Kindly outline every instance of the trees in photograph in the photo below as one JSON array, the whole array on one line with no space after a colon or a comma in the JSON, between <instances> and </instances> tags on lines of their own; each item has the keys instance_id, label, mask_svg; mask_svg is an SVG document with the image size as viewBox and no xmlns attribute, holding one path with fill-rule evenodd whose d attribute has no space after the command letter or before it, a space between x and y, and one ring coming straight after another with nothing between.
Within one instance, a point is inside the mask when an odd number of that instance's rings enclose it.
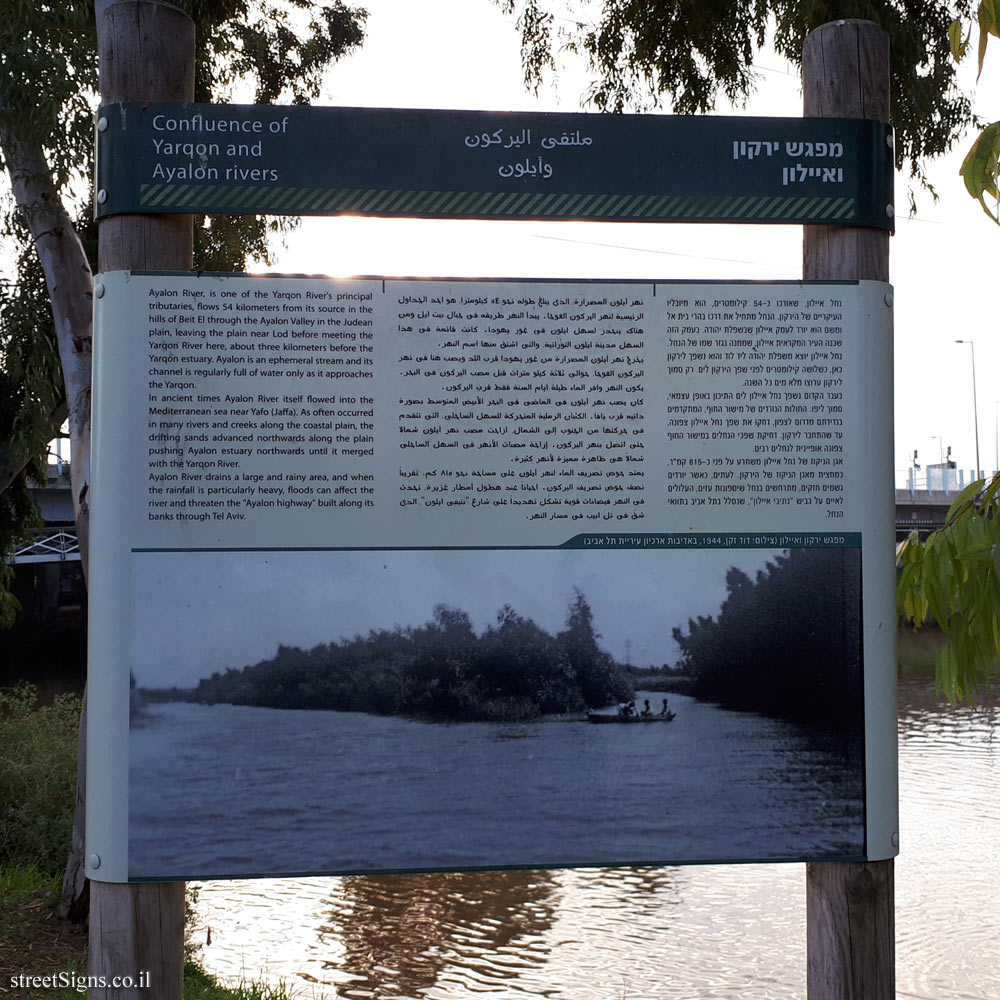
<instances>
[{"instance_id":1,"label":"trees in photograph","mask_svg":"<svg viewBox=\"0 0 1000 1000\"><path fill-rule=\"evenodd\" d=\"M681 664L692 679L692 695L727 707L812 722L832 723L860 717L862 693L861 662L860 552L849 549L793 549L776 557L753 579L734 567L726 575L727 595L718 614L689 620L686 631L675 627L672 633L681 650Z\"/></svg>"},{"instance_id":2,"label":"trees in photograph","mask_svg":"<svg viewBox=\"0 0 1000 1000\"><path fill-rule=\"evenodd\" d=\"M592 611L584 595L575 590L564 630L554 637L506 604L498 613L496 623L477 636L468 613L439 603L430 622L418 627L384 629L308 649L280 645L274 656L241 670L231 669L202 680L188 697L198 701L286 708L356 711L450 721L511 721L531 719L547 714L577 713L630 697L631 687L619 665L599 646Z\"/></svg>"}]
</instances>

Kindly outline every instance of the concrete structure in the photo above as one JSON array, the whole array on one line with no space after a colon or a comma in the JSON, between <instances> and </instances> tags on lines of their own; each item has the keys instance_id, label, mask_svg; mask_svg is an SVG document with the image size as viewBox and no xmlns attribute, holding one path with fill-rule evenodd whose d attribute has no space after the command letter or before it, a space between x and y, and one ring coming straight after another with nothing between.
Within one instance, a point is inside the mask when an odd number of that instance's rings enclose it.
<instances>
[{"instance_id":1,"label":"concrete structure","mask_svg":"<svg viewBox=\"0 0 1000 1000\"><path fill-rule=\"evenodd\" d=\"M908 487L895 489L895 522L897 542L903 540L912 530L917 530L922 537L944 526L948 510L962 489L974 480L972 471L948 469L947 488L941 488L940 484L943 474L929 478L924 484L919 483L911 469Z\"/></svg>"}]
</instances>

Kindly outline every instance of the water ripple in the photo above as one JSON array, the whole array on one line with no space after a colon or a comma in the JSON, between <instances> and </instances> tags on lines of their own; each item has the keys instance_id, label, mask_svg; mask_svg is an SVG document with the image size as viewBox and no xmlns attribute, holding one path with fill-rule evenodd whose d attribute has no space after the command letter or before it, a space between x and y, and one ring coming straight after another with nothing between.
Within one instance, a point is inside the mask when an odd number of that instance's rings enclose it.
<instances>
[{"instance_id":1,"label":"water ripple","mask_svg":"<svg viewBox=\"0 0 1000 1000\"><path fill-rule=\"evenodd\" d=\"M479 995L521 1000L790 1000L805 997L805 876L799 864L590 869L203 883L194 935L203 942L210 926L212 943L201 950L208 969L225 976L258 975L300 983L302 996L375 1000L454 1000ZM1000 722L996 708L943 710L928 685L903 685L900 706L900 767L902 853L896 864L898 998L902 1000L996 1000L1000 995L996 943L1000 938L1000 882L994 850L1000 828Z\"/></svg>"}]
</instances>

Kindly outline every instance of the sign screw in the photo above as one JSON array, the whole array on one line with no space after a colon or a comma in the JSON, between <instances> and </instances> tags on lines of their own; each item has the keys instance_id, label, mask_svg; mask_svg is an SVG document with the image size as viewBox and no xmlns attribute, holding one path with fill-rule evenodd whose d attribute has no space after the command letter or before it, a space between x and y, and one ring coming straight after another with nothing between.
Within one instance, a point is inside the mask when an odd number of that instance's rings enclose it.
<instances>
[{"instance_id":1,"label":"sign screw","mask_svg":"<svg viewBox=\"0 0 1000 1000\"><path fill-rule=\"evenodd\" d=\"M898 848L899 844L899 832L893 832L891 839L892 845Z\"/></svg>"},{"instance_id":2,"label":"sign screw","mask_svg":"<svg viewBox=\"0 0 1000 1000\"><path fill-rule=\"evenodd\" d=\"M886 144L888 148L893 149L893 137L891 133L886 135Z\"/></svg>"},{"instance_id":3,"label":"sign screw","mask_svg":"<svg viewBox=\"0 0 1000 1000\"><path fill-rule=\"evenodd\" d=\"M91 854L88 860L91 869L96 870L100 868L101 864L101 859L99 855L95 854Z\"/></svg>"},{"instance_id":4,"label":"sign screw","mask_svg":"<svg viewBox=\"0 0 1000 1000\"><path fill-rule=\"evenodd\" d=\"M894 205L890 204L886 206L886 213L889 218L892 218L894 215Z\"/></svg>"},{"instance_id":5,"label":"sign screw","mask_svg":"<svg viewBox=\"0 0 1000 1000\"><path fill-rule=\"evenodd\" d=\"M98 299L102 298L105 292L105 287L102 283L97 283L94 287L94 294Z\"/></svg>"},{"instance_id":6,"label":"sign screw","mask_svg":"<svg viewBox=\"0 0 1000 1000\"><path fill-rule=\"evenodd\" d=\"M106 190L102 189L97 192L97 200L99 204L104 204L107 199L107 194Z\"/></svg>"},{"instance_id":7,"label":"sign screw","mask_svg":"<svg viewBox=\"0 0 1000 1000\"><path fill-rule=\"evenodd\" d=\"M884 297L884 301L886 306L891 308L893 304L893 292L887 292Z\"/></svg>"},{"instance_id":8,"label":"sign screw","mask_svg":"<svg viewBox=\"0 0 1000 1000\"><path fill-rule=\"evenodd\" d=\"M107 118L103 116L99 118L97 125L98 131L103 132L107 130L109 124Z\"/></svg>"}]
</instances>

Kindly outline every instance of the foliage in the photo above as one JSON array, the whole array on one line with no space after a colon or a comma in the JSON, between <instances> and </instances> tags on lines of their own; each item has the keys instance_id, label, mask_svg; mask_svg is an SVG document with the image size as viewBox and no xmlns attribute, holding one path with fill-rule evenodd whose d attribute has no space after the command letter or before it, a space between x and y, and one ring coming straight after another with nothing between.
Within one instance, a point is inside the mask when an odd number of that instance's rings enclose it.
<instances>
[{"instance_id":1,"label":"foliage","mask_svg":"<svg viewBox=\"0 0 1000 1000\"><path fill-rule=\"evenodd\" d=\"M677 114L711 112L720 94L739 105L753 93L758 79L752 60L770 35L777 54L800 66L803 40L810 30L837 19L866 19L880 24L890 35L892 121L896 131L895 164L926 186L925 159L947 151L972 118L970 101L958 90L947 30L953 16L950 5L940 0L719 0L580 0L571 8L579 13L577 20L556 19L545 0L494 0L508 13L517 13L526 83L535 87L555 68L555 53L561 50L584 57L594 78L586 99L601 111L647 110L667 102Z\"/></svg>"},{"instance_id":2,"label":"foliage","mask_svg":"<svg viewBox=\"0 0 1000 1000\"><path fill-rule=\"evenodd\" d=\"M1000 122L994 122L980 132L964 160L960 171L970 195L978 201L987 215L1000 225L1000 192L997 187L1000 180ZM1000 38L1000 0L981 0L976 9L975 19L979 27L977 80L981 76L990 35ZM972 31L971 23L963 38L963 16L953 21L949 27L949 39L954 60L959 63L967 54ZM971 18L968 1L959 5L960 14ZM998 207L992 210L984 198L988 193Z\"/></svg>"},{"instance_id":3,"label":"foliage","mask_svg":"<svg viewBox=\"0 0 1000 1000\"><path fill-rule=\"evenodd\" d=\"M185 963L183 993L184 1000L291 1000L294 994L290 988L283 983L272 985L262 981L241 980L232 987L222 985L216 977L207 972L196 963L189 961Z\"/></svg>"},{"instance_id":4,"label":"foliage","mask_svg":"<svg viewBox=\"0 0 1000 1000\"><path fill-rule=\"evenodd\" d=\"M0 690L0 865L37 865L44 873L61 873L69 849L76 789L77 734L81 704L79 698L71 695L60 695L51 706L40 706L37 689L25 682L11 689Z\"/></svg>"},{"instance_id":5,"label":"foliage","mask_svg":"<svg viewBox=\"0 0 1000 1000\"><path fill-rule=\"evenodd\" d=\"M20 1000L78 1000L87 993L87 934L83 928L63 921L53 921L53 906L59 894L59 877L41 870L34 864L0 865L0 982L9 990L11 976L63 977L46 986L15 986L13 994ZM299 995L283 983L272 985L262 981L242 980L232 986L224 986L195 961L189 959L184 966L183 1000L288 1000Z\"/></svg>"},{"instance_id":6,"label":"foliage","mask_svg":"<svg viewBox=\"0 0 1000 1000\"><path fill-rule=\"evenodd\" d=\"M682 668L692 676L691 693L696 697L721 703L725 707L808 721L837 724L859 717L862 691L860 649L860 561L857 549L793 549L779 556L753 579L734 567L726 575L727 596L717 617L702 617L688 622L687 635L678 627L672 632L682 652Z\"/></svg>"},{"instance_id":7,"label":"foliage","mask_svg":"<svg viewBox=\"0 0 1000 1000\"><path fill-rule=\"evenodd\" d=\"M29 487L46 483L47 445L57 434L67 411L57 342L42 268L26 233L19 232L20 253L17 262L18 281L0 285L0 466L20 467L5 490L0 488L0 553L6 553L42 521ZM12 626L18 608L16 600L6 591L14 572L5 561L0 561L0 629ZM77 227L96 258L96 228L90 218L84 218ZM14 229L23 229L16 217L13 221Z\"/></svg>"},{"instance_id":8,"label":"foliage","mask_svg":"<svg viewBox=\"0 0 1000 1000\"><path fill-rule=\"evenodd\" d=\"M436 606L432 620L421 627L378 631L305 650L281 644L273 658L202 680L192 694L143 692L146 699L191 697L195 700L285 708L332 709L445 720L515 721L552 713L582 712L585 708L603 706L631 695L631 687L614 659L599 648L592 626L592 612L583 594L575 591L565 631L554 637L507 606L500 610L496 623L477 637L467 613L444 605Z\"/></svg>"},{"instance_id":9,"label":"foliage","mask_svg":"<svg viewBox=\"0 0 1000 1000\"><path fill-rule=\"evenodd\" d=\"M948 638L936 656L937 687L952 701L970 698L996 670L996 660L1000 652L1000 517L1000 475L989 481L977 480L962 491L949 509L946 526L922 541L915 531L897 547L897 564L900 570L897 591L898 612L917 629L933 618Z\"/></svg>"},{"instance_id":10,"label":"foliage","mask_svg":"<svg viewBox=\"0 0 1000 1000\"><path fill-rule=\"evenodd\" d=\"M612 658L599 648L597 641L600 637L594 630L592 613L584 595L579 589L574 588L574 596L567 618L567 629L558 636L558 641L566 651L571 675L577 678L581 693L588 706L601 706L625 699L631 695L630 686L618 670Z\"/></svg>"},{"instance_id":11,"label":"foliage","mask_svg":"<svg viewBox=\"0 0 1000 1000\"><path fill-rule=\"evenodd\" d=\"M53 908L59 892L59 879L54 873L40 870L36 864L30 864L0 865L0 981L10 995L22 1000L79 1000L83 991L70 984L87 975L87 935L82 927L53 919ZM11 976L24 975L50 976L63 974L67 985L31 986L11 983Z\"/></svg>"}]
</instances>

